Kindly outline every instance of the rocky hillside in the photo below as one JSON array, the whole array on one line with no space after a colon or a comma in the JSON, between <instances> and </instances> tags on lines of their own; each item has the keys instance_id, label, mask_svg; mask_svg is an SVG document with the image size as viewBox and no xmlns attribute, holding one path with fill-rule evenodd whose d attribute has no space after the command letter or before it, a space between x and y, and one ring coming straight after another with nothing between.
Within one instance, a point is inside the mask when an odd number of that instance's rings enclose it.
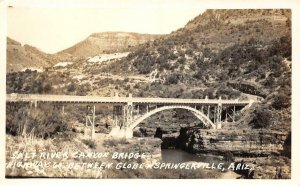
<instances>
[{"instance_id":1,"label":"rocky hillside","mask_svg":"<svg viewBox=\"0 0 300 186\"><path fill-rule=\"evenodd\" d=\"M204 98L206 95L210 98L217 98L221 95L223 99L242 99L252 94L259 96L263 95L265 101L257 107L256 111L251 111L251 117L244 120L254 127L263 127L271 125L274 129L280 126L280 130L290 130L291 80L291 12L287 10L244 10L208 10L191 21L184 27L170 34L134 47L126 57L113 59L95 63L89 63L84 59L78 60L68 68L54 69L49 69L47 73L32 73L10 74L7 78L7 93L16 92L25 93L36 92L43 93L89 95L113 96L116 91L121 96L126 96L131 92L133 96L152 97ZM109 34L118 35L115 33L107 33L105 37L94 33L85 41L77 45L79 51L94 52L103 50L89 48L91 41L101 43L101 38L110 38ZM123 46L128 47L130 38L127 43L122 39ZM115 38L114 45L117 49L118 39ZM69 53L77 51L74 47ZM128 34L122 33L124 39ZM87 43L85 48L83 43ZM259 123L265 124L260 126Z\"/></svg>"},{"instance_id":2,"label":"rocky hillside","mask_svg":"<svg viewBox=\"0 0 300 186\"><path fill-rule=\"evenodd\" d=\"M74 62L79 60L83 58L92 57L96 55L108 53L128 52L134 49L137 45L142 44L148 41L152 41L156 38L160 37L160 35L140 34L136 33L116 32L107 32L103 33L96 33L91 35L86 39L71 47L55 54L48 54L43 52L36 48L26 44L23 46L18 42L10 38L7 38L7 72L14 72L23 70L27 68L34 70L42 70L46 67L51 67L59 62L70 61Z\"/></svg>"},{"instance_id":3,"label":"rocky hillside","mask_svg":"<svg viewBox=\"0 0 300 186\"><path fill-rule=\"evenodd\" d=\"M165 148L172 146L179 147L192 152L212 152L232 155L253 156L253 160L245 160L256 164L257 172L254 178L274 178L278 166L282 167L286 179L290 177L291 137L291 68L292 64L291 43L291 10L242 10L208 10L191 21L184 27L170 34L145 43L132 48L126 56L122 53L109 58L102 56L88 59L98 61L90 63L87 58L77 60L68 67L49 68L47 72L40 73L28 71L7 74L7 93L30 93L113 96L116 91L121 96L127 96L131 93L136 97L204 98L208 98L239 99L262 97L262 103L253 104L249 109L238 109L235 122L225 122L222 130L216 131L202 129L202 123L185 110L177 109L157 114L145 120L136 128L135 136L155 136L159 127ZM101 52L105 52L103 48L90 48L92 42L88 39L68 52L64 51L66 55L83 55L87 53L90 57ZM98 108L98 112L105 116L113 112L108 108ZM111 120L99 121L100 125L105 123L112 124ZM168 144L176 138L180 141L176 144ZM112 42L117 51L117 40ZM128 47L128 42L121 42L123 46ZM185 132L180 129L190 126ZM77 113L73 116L84 118ZM91 41L101 42L100 38ZM257 157L265 155L262 160ZM284 157L278 161L279 155ZM92 38L98 38L95 34Z\"/></svg>"},{"instance_id":4,"label":"rocky hillside","mask_svg":"<svg viewBox=\"0 0 300 186\"><path fill-rule=\"evenodd\" d=\"M54 63L51 59L51 55L45 53L41 51L36 48L29 45L23 45L23 46L18 42L10 38L7 38L7 72L15 71L19 71L23 69L28 68L40 69L40 68L52 66Z\"/></svg>"},{"instance_id":5,"label":"rocky hillside","mask_svg":"<svg viewBox=\"0 0 300 186\"><path fill-rule=\"evenodd\" d=\"M231 58L229 51L222 52L225 48L232 47L239 48L247 45L257 50L264 50L268 47L272 46L274 42L282 38L282 42L289 47L290 37L290 11L286 10L208 10L189 22L185 27L171 34L152 43L145 45L134 52L128 58L140 73L147 74L157 68L160 72L169 71L188 72L197 70L193 64L202 63L223 62L228 63L228 58ZM240 56L240 58L230 60L236 63L248 56ZM283 57L290 56L286 52ZM286 48L285 51L289 51L290 48ZM219 55L223 52L222 56ZM251 51L247 51L249 54ZM222 58L227 57L227 59Z\"/></svg>"},{"instance_id":6,"label":"rocky hillside","mask_svg":"<svg viewBox=\"0 0 300 186\"><path fill-rule=\"evenodd\" d=\"M224 98L236 98L241 97L241 93L252 93L235 86L228 86L235 82L243 82L254 89L259 90L265 95L269 95L268 99L276 94L285 95L290 99L291 67L291 24L290 20L291 12L288 10L281 10L208 10L191 21L183 28L176 31L171 34L140 46L121 61L104 66L96 66L89 68L95 71L109 71L119 75L130 74L138 74L147 76L152 78L151 86L133 85L127 89L139 96L180 97L204 98L206 94L211 98L222 96ZM138 92L134 87L139 87Z\"/></svg>"},{"instance_id":7,"label":"rocky hillside","mask_svg":"<svg viewBox=\"0 0 300 186\"><path fill-rule=\"evenodd\" d=\"M68 54L77 57L82 57L84 58L100 54L107 53L114 53L128 51L132 50L133 47L144 43L148 41L152 41L160 36L159 35L141 34L136 33L116 32L104 32L102 33L96 33L92 34L84 40L75 45L60 52L57 54Z\"/></svg>"}]
</instances>

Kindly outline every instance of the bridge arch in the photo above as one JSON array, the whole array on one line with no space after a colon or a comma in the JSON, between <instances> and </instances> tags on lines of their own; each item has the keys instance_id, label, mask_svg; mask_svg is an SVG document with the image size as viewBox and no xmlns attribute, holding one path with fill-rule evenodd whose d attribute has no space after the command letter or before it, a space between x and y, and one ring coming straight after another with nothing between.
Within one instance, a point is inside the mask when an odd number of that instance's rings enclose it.
<instances>
[{"instance_id":1,"label":"bridge arch","mask_svg":"<svg viewBox=\"0 0 300 186\"><path fill-rule=\"evenodd\" d=\"M204 125L209 126L210 126L214 129L216 129L216 125L204 114L200 111L196 109L189 106L177 105L173 105L171 106L163 106L155 109L133 120L134 121L130 124L129 128L133 129L138 125L145 119L155 114L156 113L166 110L177 109L183 109L191 111L198 119L204 123Z\"/></svg>"}]
</instances>

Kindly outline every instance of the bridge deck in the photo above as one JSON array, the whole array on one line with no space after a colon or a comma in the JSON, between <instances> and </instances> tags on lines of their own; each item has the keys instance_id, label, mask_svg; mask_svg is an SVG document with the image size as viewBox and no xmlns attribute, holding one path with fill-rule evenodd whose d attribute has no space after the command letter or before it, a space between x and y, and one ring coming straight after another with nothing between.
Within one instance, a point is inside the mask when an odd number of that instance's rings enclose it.
<instances>
[{"instance_id":1,"label":"bridge deck","mask_svg":"<svg viewBox=\"0 0 300 186\"><path fill-rule=\"evenodd\" d=\"M257 102L252 100L231 100L209 99L191 99L169 98L153 98L131 97L110 97L88 96L82 96L60 95L48 95L26 94L6 94L6 102L35 102L33 101L42 102L67 103L116 103L125 104L129 102L143 104L187 104L191 105L204 104L218 104L220 103L224 105L246 105L252 102Z\"/></svg>"}]
</instances>

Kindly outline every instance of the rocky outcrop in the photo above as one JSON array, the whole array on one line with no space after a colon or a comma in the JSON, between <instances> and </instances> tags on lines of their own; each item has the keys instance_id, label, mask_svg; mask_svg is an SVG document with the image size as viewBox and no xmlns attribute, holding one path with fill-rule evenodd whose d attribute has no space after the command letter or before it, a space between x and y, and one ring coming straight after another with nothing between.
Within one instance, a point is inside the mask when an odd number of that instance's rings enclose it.
<instances>
[{"instance_id":1,"label":"rocky outcrop","mask_svg":"<svg viewBox=\"0 0 300 186\"><path fill-rule=\"evenodd\" d=\"M76 57L89 57L105 53L114 53L119 52L130 51L132 47L142 44L148 41L152 41L161 35L140 34L136 33L118 32L104 32L100 33L96 33L92 34L84 40L71 47L64 50L56 54L69 54Z\"/></svg>"},{"instance_id":2,"label":"rocky outcrop","mask_svg":"<svg viewBox=\"0 0 300 186\"><path fill-rule=\"evenodd\" d=\"M273 154L274 155L281 155L285 149L284 144L286 144L288 133L264 130L255 130L253 129L237 131L238 130L212 130L187 128L183 128L180 132L178 139L178 147L193 153L203 152L207 152L219 154L223 154L226 152L230 152L235 155L244 156L265 156Z\"/></svg>"}]
</instances>

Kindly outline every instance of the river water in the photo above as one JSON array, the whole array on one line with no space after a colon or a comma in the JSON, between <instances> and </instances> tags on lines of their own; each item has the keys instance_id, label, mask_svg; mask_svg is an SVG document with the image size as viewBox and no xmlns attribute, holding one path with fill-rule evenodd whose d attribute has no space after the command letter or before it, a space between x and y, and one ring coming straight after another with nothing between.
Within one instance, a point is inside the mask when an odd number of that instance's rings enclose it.
<instances>
[{"instance_id":1,"label":"river water","mask_svg":"<svg viewBox=\"0 0 300 186\"><path fill-rule=\"evenodd\" d=\"M207 162L220 161L221 159L220 157L211 155L209 154L195 154L189 153L185 151L178 149L161 149L162 158L162 162L167 163L178 163L191 161L202 162Z\"/></svg>"},{"instance_id":2,"label":"river water","mask_svg":"<svg viewBox=\"0 0 300 186\"><path fill-rule=\"evenodd\" d=\"M221 162L222 157L209 154L198 154L198 155L186 152L182 150L178 149L163 149L161 150L162 156L162 162L165 163L180 163L192 161L208 163L216 163L216 165L220 162ZM220 179L236 179L240 177L240 175L235 173L232 171L228 171L222 172L221 170L215 169L214 170L214 171L220 174L217 178Z\"/></svg>"}]
</instances>

